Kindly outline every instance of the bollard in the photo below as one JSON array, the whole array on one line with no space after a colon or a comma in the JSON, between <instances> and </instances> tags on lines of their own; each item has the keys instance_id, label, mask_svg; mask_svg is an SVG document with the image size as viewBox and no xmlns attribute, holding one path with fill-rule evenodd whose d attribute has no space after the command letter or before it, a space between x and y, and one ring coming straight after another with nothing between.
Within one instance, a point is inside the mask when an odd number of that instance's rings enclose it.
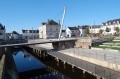
<instances>
[{"instance_id":1,"label":"bollard","mask_svg":"<svg viewBox=\"0 0 120 79\"><path fill-rule=\"evenodd\" d=\"M72 70L74 73L74 67L76 66L72 64Z\"/></svg>"},{"instance_id":2,"label":"bollard","mask_svg":"<svg viewBox=\"0 0 120 79\"><path fill-rule=\"evenodd\" d=\"M56 56L57 66L59 66L59 60Z\"/></svg>"},{"instance_id":3,"label":"bollard","mask_svg":"<svg viewBox=\"0 0 120 79\"><path fill-rule=\"evenodd\" d=\"M64 68L66 68L65 64L66 66L66 61L64 61L63 64L64 64Z\"/></svg>"}]
</instances>

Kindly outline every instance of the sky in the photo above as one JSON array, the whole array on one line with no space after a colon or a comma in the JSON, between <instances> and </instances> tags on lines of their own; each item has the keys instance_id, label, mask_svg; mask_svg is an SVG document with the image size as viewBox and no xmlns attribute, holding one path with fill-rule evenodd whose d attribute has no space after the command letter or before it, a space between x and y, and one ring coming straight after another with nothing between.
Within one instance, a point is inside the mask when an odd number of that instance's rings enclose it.
<instances>
[{"instance_id":1,"label":"sky","mask_svg":"<svg viewBox=\"0 0 120 79\"><path fill-rule=\"evenodd\" d=\"M63 29L67 28L69 26L87 25L93 25L94 23L97 25L102 24L102 22L106 22L108 20L116 19L120 18L120 0L0 0L0 23L1 23L6 26L6 32L9 33L13 31L17 31L18 33L22 33L22 29L29 30L34 29L39 29L42 22L46 22L48 19L52 19L57 22L60 20L61 22L63 14L64 6L66 6L66 12L63 27Z\"/></svg>"}]
</instances>

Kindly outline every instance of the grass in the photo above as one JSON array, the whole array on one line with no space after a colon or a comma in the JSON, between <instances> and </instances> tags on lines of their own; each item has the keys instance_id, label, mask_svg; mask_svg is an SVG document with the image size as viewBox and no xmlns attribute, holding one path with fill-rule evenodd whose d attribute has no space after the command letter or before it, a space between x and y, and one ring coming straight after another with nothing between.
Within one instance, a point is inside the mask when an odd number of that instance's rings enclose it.
<instances>
[{"instance_id":1,"label":"grass","mask_svg":"<svg viewBox=\"0 0 120 79\"><path fill-rule=\"evenodd\" d=\"M119 43L120 43L120 41L112 41L115 40L120 40L120 38L115 38L111 41L105 42L106 43L112 43L110 44L101 44L104 45L109 45L107 46L92 46L95 48L103 48L103 49L107 48L115 50L120 50L120 48L116 47L110 47L113 46L120 46L120 44L116 44Z\"/></svg>"},{"instance_id":2,"label":"grass","mask_svg":"<svg viewBox=\"0 0 120 79\"><path fill-rule=\"evenodd\" d=\"M103 49L107 48L116 50L120 50L120 48L113 47L109 47L101 46L92 46L95 48L103 48Z\"/></svg>"},{"instance_id":3,"label":"grass","mask_svg":"<svg viewBox=\"0 0 120 79\"><path fill-rule=\"evenodd\" d=\"M116 43L120 42L120 41L110 41L108 42L105 43Z\"/></svg>"},{"instance_id":4,"label":"grass","mask_svg":"<svg viewBox=\"0 0 120 79\"><path fill-rule=\"evenodd\" d=\"M120 40L120 38L114 38L114 40Z\"/></svg>"}]
</instances>

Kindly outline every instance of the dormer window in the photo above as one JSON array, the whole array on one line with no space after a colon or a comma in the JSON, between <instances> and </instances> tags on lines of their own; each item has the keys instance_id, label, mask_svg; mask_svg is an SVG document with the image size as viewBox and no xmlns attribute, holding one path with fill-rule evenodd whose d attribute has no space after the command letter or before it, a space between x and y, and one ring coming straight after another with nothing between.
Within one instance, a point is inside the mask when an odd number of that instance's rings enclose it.
<instances>
[{"instance_id":1,"label":"dormer window","mask_svg":"<svg viewBox=\"0 0 120 79\"><path fill-rule=\"evenodd\" d=\"M115 20L113 23L114 24L116 24Z\"/></svg>"}]
</instances>

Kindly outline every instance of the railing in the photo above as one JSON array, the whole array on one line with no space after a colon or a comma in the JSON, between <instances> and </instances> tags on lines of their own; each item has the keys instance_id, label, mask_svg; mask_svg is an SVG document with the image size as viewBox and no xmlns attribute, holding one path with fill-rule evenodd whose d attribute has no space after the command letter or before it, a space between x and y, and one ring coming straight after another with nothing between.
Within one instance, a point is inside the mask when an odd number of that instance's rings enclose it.
<instances>
[{"instance_id":1,"label":"railing","mask_svg":"<svg viewBox=\"0 0 120 79\"><path fill-rule=\"evenodd\" d=\"M106 79L115 79L119 77L120 77L120 72L118 71L117 71L104 67L92 64L92 63L90 64L89 62L85 62L82 60L76 59L80 57L85 57L89 60L91 58L97 60L97 62L100 61L104 62L100 64L102 64L105 62L103 61L110 63L116 64L117 65L115 66L120 65L120 53L116 53L105 51L103 52L94 50L90 51L90 49L82 49L84 50L77 48L70 48L72 49L68 49L60 51L56 52L58 51L47 51L50 52L51 55L68 63L69 63L74 66L79 67L86 70L87 71L91 73L93 73L100 76L105 78ZM64 54L71 55L72 53L73 57L74 58L70 58L69 56L64 56ZM63 55L59 54L61 53L59 52L64 53ZM85 50L87 51L82 51ZM95 60L94 62L96 62Z\"/></svg>"},{"instance_id":2,"label":"railing","mask_svg":"<svg viewBox=\"0 0 120 79\"><path fill-rule=\"evenodd\" d=\"M65 53L74 54L72 55L80 57L78 56L81 56L95 59L99 60L104 61L118 65L120 65L120 53L119 52L117 53L118 52L113 52L113 53L106 50L102 51L102 52L98 50L88 50L87 52L87 49L82 50L77 48L72 49L64 50L62 51ZM84 50L85 50L85 51L84 52Z\"/></svg>"}]
</instances>

